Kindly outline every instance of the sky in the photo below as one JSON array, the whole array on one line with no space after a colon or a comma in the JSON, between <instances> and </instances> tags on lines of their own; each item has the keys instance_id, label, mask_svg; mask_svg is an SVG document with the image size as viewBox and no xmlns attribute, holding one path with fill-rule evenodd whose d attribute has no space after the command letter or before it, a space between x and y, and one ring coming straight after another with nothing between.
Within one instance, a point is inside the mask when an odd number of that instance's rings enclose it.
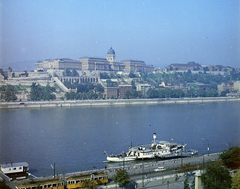
<instances>
[{"instance_id":1,"label":"sky","mask_svg":"<svg viewBox=\"0 0 240 189\"><path fill-rule=\"evenodd\" d=\"M81 57L87 56L105 58L108 50L111 47L116 51L116 61L131 59L136 60L143 60L147 65L152 65L156 68L164 68L173 63L181 63L185 64L191 61L205 65L219 65L236 67L240 67L240 0L148 0L144 1L138 0L46 0L0 0L0 67L5 68L11 65L13 69L34 69L34 63L37 61L42 61L46 59L67 58L76 60Z\"/></svg>"}]
</instances>

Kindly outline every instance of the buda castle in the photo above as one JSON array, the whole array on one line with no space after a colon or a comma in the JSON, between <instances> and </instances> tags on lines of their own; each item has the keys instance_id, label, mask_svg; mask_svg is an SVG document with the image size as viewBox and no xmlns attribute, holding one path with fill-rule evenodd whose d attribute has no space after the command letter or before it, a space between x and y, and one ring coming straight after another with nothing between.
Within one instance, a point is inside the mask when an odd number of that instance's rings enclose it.
<instances>
[{"instance_id":1,"label":"buda castle","mask_svg":"<svg viewBox=\"0 0 240 189\"><path fill-rule=\"evenodd\" d=\"M71 69L71 70L75 69L81 71L122 71L128 73L133 72L137 72L141 71L147 73L151 73L154 71L154 67L151 65L146 65L144 61L134 60L124 60L120 62L116 62L116 57L115 52L111 47L107 52L107 56L106 58L86 57L82 57L77 60L73 60L68 58L54 59L55 60L49 59L35 63L35 70L37 71L58 70Z\"/></svg>"}]
</instances>

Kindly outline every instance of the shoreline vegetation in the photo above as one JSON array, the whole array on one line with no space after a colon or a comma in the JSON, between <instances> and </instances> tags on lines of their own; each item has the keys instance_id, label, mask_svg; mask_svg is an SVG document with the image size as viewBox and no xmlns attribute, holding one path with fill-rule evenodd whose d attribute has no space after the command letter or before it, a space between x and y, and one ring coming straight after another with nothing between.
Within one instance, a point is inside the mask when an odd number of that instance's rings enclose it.
<instances>
[{"instance_id":1,"label":"shoreline vegetation","mask_svg":"<svg viewBox=\"0 0 240 189\"><path fill-rule=\"evenodd\" d=\"M146 104L150 105L161 104L173 104L194 103L202 103L219 102L236 101L240 101L240 98L230 97L200 97L196 98L170 98L164 99L166 98L148 99L118 99L96 100L71 100L49 101L36 101L4 102L0 102L0 109L19 108L35 108L54 107L70 107L91 106L108 106L129 105L142 105Z\"/></svg>"}]
</instances>

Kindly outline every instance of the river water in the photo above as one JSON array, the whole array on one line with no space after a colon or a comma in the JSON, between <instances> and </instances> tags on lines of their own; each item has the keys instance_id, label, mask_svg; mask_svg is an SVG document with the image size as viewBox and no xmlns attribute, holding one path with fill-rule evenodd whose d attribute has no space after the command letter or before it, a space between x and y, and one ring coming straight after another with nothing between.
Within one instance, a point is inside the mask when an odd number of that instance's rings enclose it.
<instances>
[{"instance_id":1,"label":"river water","mask_svg":"<svg viewBox=\"0 0 240 189\"><path fill-rule=\"evenodd\" d=\"M56 163L56 173L66 173L93 169L94 167L101 168L105 167L106 156L102 153L106 150L108 154L126 151L131 144L135 145L151 143L153 133L157 133L157 140L173 141L179 143L188 143L187 149L194 149L198 150L200 154L207 153L207 140L209 141L210 153L225 151L230 146L240 145L240 102L214 102L216 103L190 104L170 104L148 105L130 105L93 107L53 108L5 109L0 109L0 163L21 162L28 162L30 166L30 172L38 176L43 176L52 175L53 171L50 165Z\"/></svg>"}]
</instances>

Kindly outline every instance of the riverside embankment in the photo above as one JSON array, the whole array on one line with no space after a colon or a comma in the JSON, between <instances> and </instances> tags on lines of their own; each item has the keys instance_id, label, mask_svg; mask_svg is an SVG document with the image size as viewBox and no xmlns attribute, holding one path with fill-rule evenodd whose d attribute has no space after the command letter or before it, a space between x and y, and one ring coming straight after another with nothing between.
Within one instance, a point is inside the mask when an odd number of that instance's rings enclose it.
<instances>
[{"instance_id":1,"label":"riverside embankment","mask_svg":"<svg viewBox=\"0 0 240 189\"><path fill-rule=\"evenodd\" d=\"M80 100L48 101L37 101L15 102L2 102L0 103L0 107L1 109L8 108L36 108L55 107L67 107L88 106L110 106L123 105L127 105L156 104L172 104L177 103L175 104L188 103L200 103L219 102L236 101L240 101L240 98L230 97L203 97L199 98L169 98L147 99L121 99L93 100Z\"/></svg>"}]
</instances>

